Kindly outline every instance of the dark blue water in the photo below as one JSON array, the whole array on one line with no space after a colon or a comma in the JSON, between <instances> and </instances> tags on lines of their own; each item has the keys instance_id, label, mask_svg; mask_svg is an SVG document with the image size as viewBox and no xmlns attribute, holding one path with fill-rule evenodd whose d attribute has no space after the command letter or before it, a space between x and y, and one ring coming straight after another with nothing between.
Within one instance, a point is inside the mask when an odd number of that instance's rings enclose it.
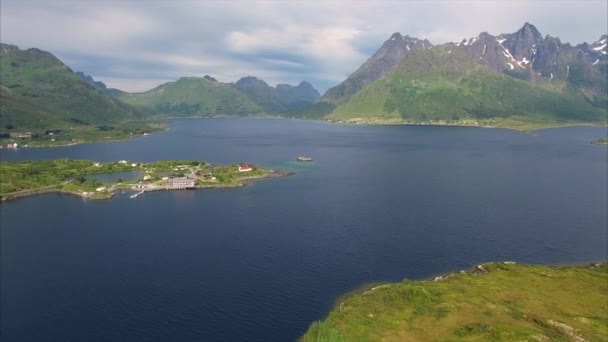
<instances>
[{"instance_id":1,"label":"dark blue water","mask_svg":"<svg viewBox=\"0 0 608 342\"><path fill-rule=\"evenodd\" d=\"M125 159L145 162L163 159L200 159L218 163L249 162L298 172L295 176L261 181L250 186L237 189L145 193L134 200L123 194L109 201L88 201L65 195L49 194L1 204L1 341L291 341L301 335L312 321L322 319L338 296L365 283L426 277L488 261L503 260L531 263L577 263L607 259L607 176L608 148L588 143L606 135L606 127L576 127L524 133L497 129L445 127L373 126L340 126L307 121L234 119L230 120L186 120L174 122L170 131L128 141L1 152L3 161L66 157L104 161ZM313 164L298 164L291 161L300 154L316 158Z\"/></svg>"}]
</instances>

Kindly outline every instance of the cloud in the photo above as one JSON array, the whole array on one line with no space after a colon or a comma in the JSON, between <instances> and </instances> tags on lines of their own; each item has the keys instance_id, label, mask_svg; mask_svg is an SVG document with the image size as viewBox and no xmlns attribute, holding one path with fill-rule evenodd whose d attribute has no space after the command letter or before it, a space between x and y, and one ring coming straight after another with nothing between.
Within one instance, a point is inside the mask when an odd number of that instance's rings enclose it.
<instances>
[{"instance_id":1,"label":"cloud","mask_svg":"<svg viewBox=\"0 0 608 342\"><path fill-rule=\"evenodd\" d=\"M263 79L270 84L309 81L321 91L340 82L356 69L394 32L427 39L436 44L468 38L484 30L494 34L513 32L527 22L534 23L542 33L560 37L564 41L574 43L593 41L607 30L606 1L401 1L339 1L315 2L293 1L284 2L268 1L184 1L175 3L164 1L123 1L85 2L57 0L51 2L40 0L1 0L0 5L0 40L23 48L36 47L52 52L74 69L83 71L124 90L135 91L184 76L201 76L209 74L227 83L251 74Z\"/></svg>"}]
</instances>

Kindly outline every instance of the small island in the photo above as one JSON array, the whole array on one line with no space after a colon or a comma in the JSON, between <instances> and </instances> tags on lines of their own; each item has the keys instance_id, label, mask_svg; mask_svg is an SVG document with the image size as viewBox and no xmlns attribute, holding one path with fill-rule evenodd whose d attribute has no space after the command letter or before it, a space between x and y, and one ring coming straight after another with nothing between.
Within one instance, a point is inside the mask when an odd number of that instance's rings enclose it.
<instances>
[{"instance_id":1,"label":"small island","mask_svg":"<svg viewBox=\"0 0 608 342\"><path fill-rule=\"evenodd\" d=\"M601 145L608 145L608 139L597 139L591 142L592 144Z\"/></svg>"},{"instance_id":2,"label":"small island","mask_svg":"<svg viewBox=\"0 0 608 342\"><path fill-rule=\"evenodd\" d=\"M264 178L288 176L292 173L262 168L255 165L242 163L223 166L195 160L168 160L151 163L141 163L125 160L110 162L97 162L89 160L57 159L55 160L41 160L17 162L2 162L0 169L0 200L4 201L16 198L51 192L67 193L90 199L107 199L112 197L117 190L134 190L133 198L145 191L198 189L203 188L226 188L243 186L248 182ZM95 176L129 175L127 180L119 178L103 182Z\"/></svg>"},{"instance_id":3,"label":"small island","mask_svg":"<svg viewBox=\"0 0 608 342\"><path fill-rule=\"evenodd\" d=\"M300 341L305 342L338 341L342 342L351 341L602 341L608 336L608 311L606 305L608 301L608 263L596 263L583 266L554 267L531 265L520 265L513 262L498 262L477 265L469 270L463 270L421 281L404 280L400 283L386 284L372 284L339 299L334 308L323 321L313 323Z\"/></svg>"}]
</instances>

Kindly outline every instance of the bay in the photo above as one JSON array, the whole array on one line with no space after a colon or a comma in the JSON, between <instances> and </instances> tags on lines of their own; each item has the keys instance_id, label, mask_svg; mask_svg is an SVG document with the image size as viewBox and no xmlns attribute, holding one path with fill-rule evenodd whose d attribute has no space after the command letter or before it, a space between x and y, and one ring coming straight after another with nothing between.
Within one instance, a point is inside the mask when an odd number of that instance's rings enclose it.
<instances>
[{"instance_id":1,"label":"bay","mask_svg":"<svg viewBox=\"0 0 608 342\"><path fill-rule=\"evenodd\" d=\"M322 319L340 295L370 282L423 278L489 261L511 260L522 263L570 264L608 259L607 148L589 142L606 136L606 127L573 127L526 132L468 127L335 125L311 121L258 119L202 119L174 121L168 131L126 141L0 151L1 161L61 158L89 159L102 162L126 159L141 163L165 159L198 159L219 164L245 162L295 172L294 176L260 181L243 188L147 193L132 200L124 193L109 201L89 201L68 195L48 194L0 204L1 321L2 341L292 341L302 334L312 321ZM313 157L313 163L297 163L294 158L301 155Z\"/></svg>"}]
</instances>

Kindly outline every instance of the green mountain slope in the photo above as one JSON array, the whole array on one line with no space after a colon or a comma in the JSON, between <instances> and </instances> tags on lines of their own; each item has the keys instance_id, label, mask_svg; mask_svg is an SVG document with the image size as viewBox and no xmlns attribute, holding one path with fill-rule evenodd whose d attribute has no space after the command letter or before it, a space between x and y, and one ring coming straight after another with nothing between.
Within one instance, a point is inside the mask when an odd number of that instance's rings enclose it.
<instances>
[{"instance_id":1,"label":"green mountain slope","mask_svg":"<svg viewBox=\"0 0 608 342\"><path fill-rule=\"evenodd\" d=\"M563 124L580 122L601 123L606 122L606 112L601 108L595 107L580 93L568 87L561 88L555 85L534 84L493 70L486 65L478 63L463 49L453 45L444 45L416 52L410 55L384 77L365 87L336 108L327 116L331 119L349 121L368 121L381 120L386 121L431 122L435 121L452 122L483 121L484 123L501 125L506 122L519 121L523 123L543 122L557 124Z\"/></svg>"},{"instance_id":2,"label":"green mountain slope","mask_svg":"<svg viewBox=\"0 0 608 342\"><path fill-rule=\"evenodd\" d=\"M343 102L363 88L374 81L381 78L385 75L407 57L417 51L428 49L434 46L427 40L421 40L413 37L403 36L400 33L396 32L358 69L354 72L345 80L337 86L331 88L321 97L320 102L324 102L336 105Z\"/></svg>"},{"instance_id":3,"label":"green mountain slope","mask_svg":"<svg viewBox=\"0 0 608 342\"><path fill-rule=\"evenodd\" d=\"M210 77L186 77L173 82L166 83L144 93L117 93L118 98L125 102L158 115L179 116L200 116L233 115L241 116L264 113L263 109L242 93L229 84L219 82Z\"/></svg>"},{"instance_id":4,"label":"green mountain slope","mask_svg":"<svg viewBox=\"0 0 608 342\"><path fill-rule=\"evenodd\" d=\"M608 300L608 264L580 267L552 267L493 263L480 265L468 272L452 274L436 278L432 281L405 281L398 283L372 286L342 298L324 321L312 324L307 333L301 338L301 342L394 341L604 341L608 335L608 312L605 307Z\"/></svg>"},{"instance_id":5,"label":"green mountain slope","mask_svg":"<svg viewBox=\"0 0 608 342\"><path fill-rule=\"evenodd\" d=\"M265 113L282 114L301 109L315 102L320 96L317 90L313 88L311 84L307 82L302 82L297 86L293 86L285 84L278 84L275 89L262 80L250 76L242 78L232 85L237 89L248 96L254 102L264 109Z\"/></svg>"},{"instance_id":6,"label":"green mountain slope","mask_svg":"<svg viewBox=\"0 0 608 342\"><path fill-rule=\"evenodd\" d=\"M10 125L17 129L26 130L39 129L47 126L78 125L100 125L138 119L142 119L144 115L132 107L107 95L83 81L64 64L50 53L37 49L21 50L14 45L0 44L0 83L2 87L1 96L0 116L3 126Z\"/></svg>"},{"instance_id":7,"label":"green mountain slope","mask_svg":"<svg viewBox=\"0 0 608 342\"><path fill-rule=\"evenodd\" d=\"M51 128L58 124L60 125L70 122L70 117L64 112L54 110L48 107L34 103L29 98L20 95L0 84L0 121L2 124L1 131L7 130L7 127L16 131L41 131Z\"/></svg>"},{"instance_id":8,"label":"green mountain slope","mask_svg":"<svg viewBox=\"0 0 608 342\"><path fill-rule=\"evenodd\" d=\"M234 83L223 83L210 76L201 77L186 77L173 82L169 82L149 91L141 93L127 93L112 89L104 89L105 92L137 107L156 115L182 116L212 116L221 115L236 116L270 114L282 114L303 108L313 103L320 95L308 82L302 82L297 86L282 84L272 87L262 80L252 77L245 77ZM99 83L88 77L88 82Z\"/></svg>"}]
</instances>

